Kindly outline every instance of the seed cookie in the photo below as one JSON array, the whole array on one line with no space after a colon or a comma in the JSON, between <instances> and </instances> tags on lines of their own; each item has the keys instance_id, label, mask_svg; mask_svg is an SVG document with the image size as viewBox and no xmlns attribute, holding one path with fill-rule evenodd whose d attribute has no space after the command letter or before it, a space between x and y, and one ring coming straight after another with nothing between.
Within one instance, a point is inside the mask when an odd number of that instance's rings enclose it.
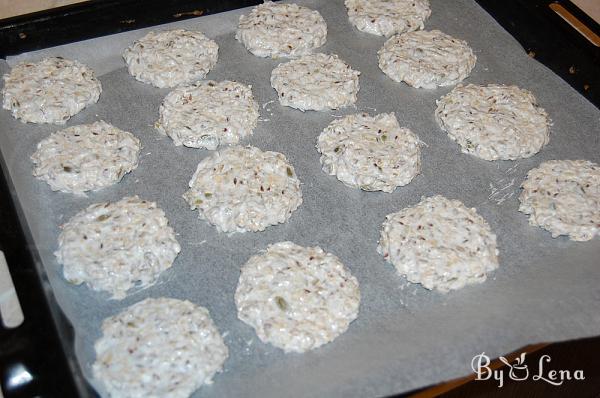
<instances>
[{"instance_id":1,"label":"seed cookie","mask_svg":"<svg viewBox=\"0 0 600 398\"><path fill-rule=\"evenodd\" d=\"M272 71L271 80L271 86L277 91L280 104L301 110L315 110L336 109L354 104L359 90L359 78L360 72L354 70L336 55L329 55L318 53L299 58L279 65Z\"/></svg>"},{"instance_id":2,"label":"seed cookie","mask_svg":"<svg viewBox=\"0 0 600 398\"><path fill-rule=\"evenodd\" d=\"M212 383L212 379L215 374L222 371L223 365L228 356L228 349L213 322L207 309L189 302L170 298L148 298L127 308L120 313L104 320L102 324L102 337L95 342L96 360L92 366L94 377L101 382L110 396L135 397L165 397L186 398L203 385Z\"/></svg>"},{"instance_id":3,"label":"seed cookie","mask_svg":"<svg viewBox=\"0 0 600 398\"><path fill-rule=\"evenodd\" d=\"M139 154L141 147L140 141L130 133L119 129L103 121L95 123L75 126L55 132L45 139L38 143L36 152L30 157L34 164L33 175L49 184L52 190L80 194L89 191L95 191L119 182L125 174L137 168Z\"/></svg>"},{"instance_id":4,"label":"seed cookie","mask_svg":"<svg viewBox=\"0 0 600 398\"><path fill-rule=\"evenodd\" d=\"M101 84L96 78L93 70L80 62L57 57L47 57L38 62L23 62L13 67L9 74L4 75L4 85L2 89L3 101L3 108L11 112L12 116L24 122L37 123L65 124L72 116L78 113L88 105L97 102L102 91Z\"/></svg>"},{"instance_id":5,"label":"seed cookie","mask_svg":"<svg viewBox=\"0 0 600 398\"><path fill-rule=\"evenodd\" d=\"M486 160L511 160L530 157L539 152L549 141L549 119L545 110L538 106L534 95L530 92L515 86L493 85L482 86L470 84L465 86L459 85L438 101L435 117L442 130L446 131L449 137L460 145L462 153L468 153Z\"/></svg>"},{"instance_id":6,"label":"seed cookie","mask_svg":"<svg viewBox=\"0 0 600 398\"><path fill-rule=\"evenodd\" d=\"M317 148L321 155L320 161L324 172L330 175L336 175L338 179L348 186L368 191L376 191L393 192L396 187L406 185L420 172L421 160L419 141L417 136L409 129L400 127L398 121L393 113L371 116L365 113L346 116L335 120L323 130L318 139Z\"/></svg>"},{"instance_id":7,"label":"seed cookie","mask_svg":"<svg viewBox=\"0 0 600 398\"><path fill-rule=\"evenodd\" d=\"M327 26L320 12L294 4L283 4L266 1L251 10L249 14L240 16L236 37L251 53L259 57L271 57L275 58L286 57L296 57L311 53L313 49L320 47L326 42Z\"/></svg>"},{"instance_id":8,"label":"seed cookie","mask_svg":"<svg viewBox=\"0 0 600 398\"><path fill-rule=\"evenodd\" d=\"M476 62L476 57L471 49L465 41L454 38L437 30L430 31L417 31L391 37L378 52L380 69L393 80L399 82L404 82L412 87L419 88L433 89L439 86L445 86L454 85L465 79L470 73Z\"/></svg>"},{"instance_id":9,"label":"seed cookie","mask_svg":"<svg viewBox=\"0 0 600 398\"><path fill-rule=\"evenodd\" d=\"M204 78L217 62L218 58L218 44L200 32L180 29L157 32L153 31L136 41L124 51L123 56L130 74L140 81L161 88L177 86L181 84L190 83Z\"/></svg>"},{"instance_id":10,"label":"seed cookie","mask_svg":"<svg viewBox=\"0 0 600 398\"><path fill-rule=\"evenodd\" d=\"M213 150L222 145L236 144L243 138L252 134L259 116L259 107L253 96L250 86L231 81L199 81L190 86L184 86L177 88L167 95L160 107L158 120L155 125L158 131L169 136L176 146L183 145L189 147Z\"/></svg>"},{"instance_id":11,"label":"seed cookie","mask_svg":"<svg viewBox=\"0 0 600 398\"><path fill-rule=\"evenodd\" d=\"M62 226L62 231L58 239L59 246L55 253L58 263L62 264L64 278L72 284L85 283L94 290L109 292L113 299L124 299L129 290L135 288L144 288L154 284L162 272L170 267L181 249L163 211L154 203L133 196L124 198L119 201L94 204L78 213Z\"/></svg>"},{"instance_id":12,"label":"seed cookie","mask_svg":"<svg viewBox=\"0 0 600 398\"><path fill-rule=\"evenodd\" d=\"M428 0L346 0L345 3L348 13L349 21L360 31L380 36L390 36L394 34L400 34L412 31L419 30L424 28L424 22L430 16L431 12L430 6Z\"/></svg>"},{"instance_id":13,"label":"seed cookie","mask_svg":"<svg viewBox=\"0 0 600 398\"><path fill-rule=\"evenodd\" d=\"M554 238L560 235L567 235L571 240L580 241L588 241L600 235L600 165L586 160L550 160L529 171L526 179L522 185L522 191L519 198L520 202L519 211L530 215L529 220L530 225L539 226L549 231Z\"/></svg>"},{"instance_id":14,"label":"seed cookie","mask_svg":"<svg viewBox=\"0 0 600 398\"><path fill-rule=\"evenodd\" d=\"M498 267L498 251L496 247L496 237L485 220L473 208L469 209L458 200L450 200L440 195L422 199L419 204L388 215L383 225L377 250L389 262L395 266L399 274L405 276L409 282L422 284L425 288L445 292L462 288L467 285L485 281L489 273Z\"/></svg>"},{"instance_id":15,"label":"seed cookie","mask_svg":"<svg viewBox=\"0 0 600 398\"><path fill-rule=\"evenodd\" d=\"M253 327L261 341L272 344L286 352L303 352L314 349L332 341L347 330L350 324L358 315L360 296L358 281L336 256L325 252L319 247L302 247L290 242L281 242L269 246L264 253L253 256L242 268L235 296L239 319Z\"/></svg>"},{"instance_id":16,"label":"seed cookie","mask_svg":"<svg viewBox=\"0 0 600 398\"><path fill-rule=\"evenodd\" d=\"M183 196L193 210L198 209L200 218L216 226L218 231L230 233L234 232L263 231L269 226L286 222L302 202L302 194L299 181L293 167L281 153L261 150L255 147L232 146L216 153L200 162L189 184L190 189Z\"/></svg>"}]
</instances>

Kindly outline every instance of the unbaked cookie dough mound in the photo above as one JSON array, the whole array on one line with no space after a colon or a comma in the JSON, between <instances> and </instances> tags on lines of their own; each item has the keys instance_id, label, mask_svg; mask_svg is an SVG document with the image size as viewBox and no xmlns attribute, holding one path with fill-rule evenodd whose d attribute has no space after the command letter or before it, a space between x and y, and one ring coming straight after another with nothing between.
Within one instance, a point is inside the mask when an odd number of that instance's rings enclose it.
<instances>
[{"instance_id":1,"label":"unbaked cookie dough mound","mask_svg":"<svg viewBox=\"0 0 600 398\"><path fill-rule=\"evenodd\" d=\"M456 84L468 76L476 63L476 56L466 42L452 37L437 30L430 31L416 31L394 36L386 41L383 47L378 52L380 69L393 80L399 82L404 82L413 87L418 88L434 89L439 86L447 86Z\"/></svg>"},{"instance_id":2,"label":"unbaked cookie dough mound","mask_svg":"<svg viewBox=\"0 0 600 398\"><path fill-rule=\"evenodd\" d=\"M424 21L430 16L431 12L430 6L428 0L346 0L345 3L348 13L349 21L359 30L364 32L381 36L389 36L419 30L424 28Z\"/></svg>"},{"instance_id":3,"label":"unbaked cookie dough mound","mask_svg":"<svg viewBox=\"0 0 600 398\"><path fill-rule=\"evenodd\" d=\"M319 247L302 247L290 242L281 242L269 246L265 252L254 256L243 266L235 295L235 300L238 311L238 318L254 328L261 341L272 344L286 352L303 352L314 349L332 341L346 331L353 320L358 316L360 297L358 281L336 256L325 252Z\"/></svg>"},{"instance_id":4,"label":"unbaked cookie dough mound","mask_svg":"<svg viewBox=\"0 0 600 398\"><path fill-rule=\"evenodd\" d=\"M156 203L143 200L136 196L123 198L119 201L94 204L80 212L64 224L58 240L59 246L55 254L59 263L63 265L63 274L66 280L74 284L86 283L94 290L110 292L113 299L124 299L131 288L144 288L154 284L162 272L170 267L180 251L180 247L163 211L157 207Z\"/></svg>"},{"instance_id":5,"label":"unbaked cookie dough mound","mask_svg":"<svg viewBox=\"0 0 600 398\"><path fill-rule=\"evenodd\" d=\"M160 88L171 87L186 83L190 83L204 78L217 62L218 56L218 44L200 32L180 29L156 32L152 31L134 43L124 51L123 56L130 74L140 81Z\"/></svg>"},{"instance_id":6,"label":"unbaked cookie dough mound","mask_svg":"<svg viewBox=\"0 0 600 398\"><path fill-rule=\"evenodd\" d=\"M460 145L462 153L468 153L486 160L511 160L530 157L539 152L549 139L549 119L547 113L539 107L533 93L515 86L493 85L482 86L470 84L465 86L459 85L438 101L435 116L441 128L448 133L449 137Z\"/></svg>"},{"instance_id":7,"label":"unbaked cookie dough mound","mask_svg":"<svg viewBox=\"0 0 600 398\"><path fill-rule=\"evenodd\" d=\"M554 239L560 235L568 235L571 240L580 241L588 241L600 235L600 165L586 160L551 160L543 163L538 167L529 171L526 179L522 185L522 191L519 198L520 202L519 211L530 215L529 224L539 226L549 231Z\"/></svg>"},{"instance_id":8,"label":"unbaked cookie dough mound","mask_svg":"<svg viewBox=\"0 0 600 398\"><path fill-rule=\"evenodd\" d=\"M159 119L155 125L158 131L171 137L175 145L213 150L222 145L236 144L243 138L252 134L259 116L259 107L252 94L251 87L243 84L231 81L201 81L189 86L179 87L167 95L160 107L159 114Z\"/></svg>"},{"instance_id":9,"label":"unbaked cookie dough mound","mask_svg":"<svg viewBox=\"0 0 600 398\"><path fill-rule=\"evenodd\" d=\"M377 251L388 261L395 266L399 274L405 276L409 282L422 284L427 289L436 289L441 292L459 289L469 284L480 283L486 280L487 274L498 267L498 251L496 247L496 237L485 220L473 208L469 209L458 200L450 200L441 196L434 196L424 199L418 204L387 216L383 226Z\"/></svg>"},{"instance_id":10,"label":"unbaked cookie dough mound","mask_svg":"<svg viewBox=\"0 0 600 398\"><path fill-rule=\"evenodd\" d=\"M3 100L3 108L11 111L12 116L24 122L39 123L65 124L67 120L90 104L96 103L102 91L101 84L96 78L93 70L79 62L57 57L49 57L37 62L22 62L15 66L9 73L4 75L4 86L2 90Z\"/></svg>"},{"instance_id":11,"label":"unbaked cookie dough mound","mask_svg":"<svg viewBox=\"0 0 600 398\"><path fill-rule=\"evenodd\" d=\"M256 7L247 15L242 15L239 20L239 24L236 34L236 39L242 43L253 55L260 57L296 57L311 53L313 49L320 47L326 42L327 26L319 12L311 9L293 4L280 4L266 1Z\"/></svg>"},{"instance_id":12,"label":"unbaked cookie dough mound","mask_svg":"<svg viewBox=\"0 0 600 398\"><path fill-rule=\"evenodd\" d=\"M207 309L189 302L170 298L148 298L127 308L120 313L104 320L102 324L102 336L95 344L96 359L92 367L94 378L102 383L109 396L137 398L165 397L186 398L203 385L212 383L212 379L215 374L222 371L223 365L228 356L228 350Z\"/></svg>"},{"instance_id":13,"label":"unbaked cookie dough mound","mask_svg":"<svg viewBox=\"0 0 600 398\"><path fill-rule=\"evenodd\" d=\"M394 113L371 116L365 113L346 116L335 120L323 130L318 139L317 148L321 155L320 161L324 172L330 175L336 175L338 179L348 186L368 191L376 191L393 192L396 187L408 184L420 171L421 159L419 141L417 136L409 129L400 127Z\"/></svg>"},{"instance_id":14,"label":"unbaked cookie dough mound","mask_svg":"<svg viewBox=\"0 0 600 398\"><path fill-rule=\"evenodd\" d=\"M234 146L225 149L201 161L189 184L190 189L183 196L193 210L198 209L199 217L216 226L218 231L227 233L265 230L269 226L286 222L303 201L299 181L292 166L281 153L261 150L255 147Z\"/></svg>"},{"instance_id":15,"label":"unbaked cookie dough mound","mask_svg":"<svg viewBox=\"0 0 600 398\"><path fill-rule=\"evenodd\" d=\"M354 70L336 55L329 55L318 53L305 56L279 65L272 71L271 84L278 94L279 101L283 106L287 106L301 110L316 110L335 109L354 104L359 90L359 78L360 72Z\"/></svg>"},{"instance_id":16,"label":"unbaked cookie dough mound","mask_svg":"<svg viewBox=\"0 0 600 398\"><path fill-rule=\"evenodd\" d=\"M140 141L130 133L119 129L103 121L99 121L93 124L79 125L55 132L45 139L38 143L36 152L30 157L34 164L33 175L49 184L52 190L80 194L89 191L94 191L114 184L120 181L125 174L137 168L139 154L141 146Z\"/></svg>"}]
</instances>

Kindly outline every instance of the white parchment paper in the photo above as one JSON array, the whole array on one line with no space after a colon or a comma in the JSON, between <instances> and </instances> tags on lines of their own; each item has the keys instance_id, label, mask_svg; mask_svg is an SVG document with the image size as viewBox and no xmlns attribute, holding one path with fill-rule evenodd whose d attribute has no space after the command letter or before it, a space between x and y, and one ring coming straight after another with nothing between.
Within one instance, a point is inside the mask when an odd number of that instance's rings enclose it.
<instances>
[{"instance_id":1,"label":"white parchment paper","mask_svg":"<svg viewBox=\"0 0 600 398\"><path fill-rule=\"evenodd\" d=\"M135 134L144 143L139 168L117 185L84 197L52 192L46 184L33 178L30 157L39 141L61 127L22 124L0 110L0 149L58 302L76 330L76 352L85 375L90 378L94 342L100 335L101 320L146 297L166 296L190 300L208 308L231 351L223 373L195 394L204 397L354 397L379 396L406 391L468 374L474 354L502 355L530 343L578 338L600 334L600 240L576 244L565 238L552 239L546 231L528 225L526 216L518 212L518 188L528 170L549 159L588 159L600 163L600 112L553 73L526 54L516 41L472 0L431 0L433 13L425 28L436 28L469 42L479 59L467 82L516 84L532 91L553 119L550 142L539 154L526 160L487 162L462 153L434 122L435 100L452 89L418 90L389 80L377 67L377 51L386 39L358 32L348 22L342 0L298 0L300 4L319 10L329 25L328 41L321 51L336 53L362 73L357 107L327 112L302 112L280 106L269 83L270 72L280 61L253 57L233 37L238 18L246 9L170 24L204 31L220 45L220 60L208 79L231 79L251 84L262 109L257 131L243 142L287 155L303 184L304 203L286 224L271 227L262 233L222 235L189 210L182 196L198 162L211 152L174 146L169 139L159 135L153 127L161 100L168 92L138 82L128 75L120 55L123 49L148 30L140 30L25 54L0 63L1 73L20 60L59 55L80 60L96 69L104 89L99 102L69 120L68 126L102 119ZM237 319L233 296L242 263L270 243L288 239L302 245L318 245L340 257L358 279L363 297L359 316L346 333L330 344L304 355L288 354L258 341L252 329ZM134 194L159 203L169 217L183 249L173 267L162 276L159 283L122 301L109 301L107 296L65 282L53 255L60 226L81 209L95 202L114 200ZM409 284L375 252L380 228L386 214L417 203L422 197L437 194L459 199L485 217L498 236L500 267L486 283L444 295ZM349 188L321 171L315 144L318 134L333 118L358 111L395 112L401 124L415 131L423 142L423 171L414 181L391 194L363 192Z\"/></svg>"}]
</instances>

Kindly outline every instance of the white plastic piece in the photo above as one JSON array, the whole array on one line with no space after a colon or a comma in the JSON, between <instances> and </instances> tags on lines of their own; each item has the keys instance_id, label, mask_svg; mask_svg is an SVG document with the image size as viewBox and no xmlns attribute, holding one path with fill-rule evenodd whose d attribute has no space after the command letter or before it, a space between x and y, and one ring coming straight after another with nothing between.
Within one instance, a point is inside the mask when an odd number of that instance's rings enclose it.
<instances>
[{"instance_id":1,"label":"white plastic piece","mask_svg":"<svg viewBox=\"0 0 600 398\"><path fill-rule=\"evenodd\" d=\"M22 324L24 320L24 315L11 277L5 257L2 251L0 251L0 313L3 324L6 328L15 328ZM0 398L2 398L1 390L0 392Z\"/></svg>"}]
</instances>

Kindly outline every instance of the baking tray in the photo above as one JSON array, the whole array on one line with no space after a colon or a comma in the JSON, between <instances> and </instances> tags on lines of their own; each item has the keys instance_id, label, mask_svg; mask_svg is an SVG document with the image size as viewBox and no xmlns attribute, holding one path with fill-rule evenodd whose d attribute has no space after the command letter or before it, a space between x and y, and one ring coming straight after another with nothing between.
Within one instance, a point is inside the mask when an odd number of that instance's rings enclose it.
<instances>
[{"instance_id":1,"label":"baking tray","mask_svg":"<svg viewBox=\"0 0 600 398\"><path fill-rule=\"evenodd\" d=\"M582 337L596 334L600 323L596 312L598 276L594 260L599 253L597 242L578 244L563 239L551 240L547 233L527 225L526 217L516 212L516 184L528 169L551 157L578 156L598 161L598 111L541 65L526 56L516 42L472 2L462 1L452 4L432 1L434 15L426 27L439 27L471 42L480 60L470 81L517 83L534 91L555 121L550 145L538 156L524 161L488 163L460 154L433 123L434 100L450 89L422 92L389 82L363 54L376 51L383 39L357 33L345 22L334 23L343 11L341 2L299 2L321 10L330 25L329 42L323 50L337 52L363 73L357 109L372 112L395 111L402 122L419 134L424 143L424 174L392 195L357 192L344 187L320 171L313 140L331 118L356 111L352 109L320 114L299 112L279 107L267 82L270 70L278 61L257 59L246 53L227 30L234 26L238 13L203 18L189 23L209 33L214 30L225 59L244 61L236 64L237 79L254 84L263 119L256 134L248 142L265 149L278 149L290 157L304 183L305 203L289 223L258 234L220 236L186 209L185 203L161 199L161 193L183 191L195 165L207 152L172 147L170 142L157 136L151 127L159 103L166 92L136 83L123 69L110 66L120 57L102 58L102 50L111 50L96 44L83 60L99 70L105 89L102 101L76 117L68 125L104 118L138 134L149 154L141 159L140 168L119 185L83 199L50 192L46 186L30 177L30 161L20 152L32 152L36 142L57 128L50 126L23 126L3 112L1 134L4 165L15 187L15 193L60 305L72 316L93 307L102 315L91 323L148 294L185 297L209 307L221 331L228 331L228 345L249 366L228 364L225 373L199 394L221 396L236 395L236 385L252 396L287 393L294 395L381 395L410 389L467 373L476 349L496 356L533 341ZM239 266L258 249L287 236L302 244L318 244L339 255L360 279L364 299L359 319L337 343L303 356L287 356L257 341L252 331L236 320L231 300ZM192 287L173 272L159 285L120 303L107 302L84 287L66 287L52 258L58 224L89 203L117 198L132 191L159 202L169 216L187 213L191 220L174 228L181 233L188 258L199 258L230 245L220 264L195 264L180 258L175 266L191 275L201 273L203 283ZM417 201L422 194L443 193L477 207L499 235L502 264L492 281L445 296L405 284L374 252L380 223L385 214ZM141 174L154 154L173 154L159 169L182 170L182 176ZM344 203L359 213L373 212L369 226L350 222L338 225L345 218ZM80 337L74 346L82 358L98 331L94 336ZM317 228L296 236L299 218L307 218ZM517 60L505 66L493 50L501 47ZM222 80L232 72L218 67L208 77ZM128 43L143 33L137 32L128 37L111 37L110 42ZM577 298L560 291L558 283L578 289ZM59 49L63 53L92 46L85 43ZM519 308L517 296L533 303L530 308ZM549 319L553 303L561 310L557 319ZM496 44L492 49L476 45L477 40ZM228 311L218 311L220 303L208 304L212 300L226 304ZM470 27L461 23L465 18L478 23ZM564 267L577 260L575 272ZM510 190L494 195L511 181ZM33 208L45 221L33 219ZM145 116L131 121L131 112ZM89 370L89 361L83 361L84 373ZM427 331L427 345L419 341ZM311 390L302 389L308 379ZM181 232L189 227L194 234Z\"/></svg>"}]
</instances>

